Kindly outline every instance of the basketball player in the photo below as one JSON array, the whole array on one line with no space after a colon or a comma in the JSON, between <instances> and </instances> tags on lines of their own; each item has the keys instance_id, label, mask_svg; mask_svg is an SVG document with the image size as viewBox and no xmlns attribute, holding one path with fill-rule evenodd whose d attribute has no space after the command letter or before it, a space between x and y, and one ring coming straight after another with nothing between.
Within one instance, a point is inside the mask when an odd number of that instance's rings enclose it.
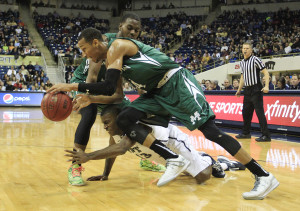
<instances>
[{"instance_id":1,"label":"basketball player","mask_svg":"<svg viewBox=\"0 0 300 211\"><path fill-rule=\"evenodd\" d=\"M74 148L79 148L85 151L87 144L89 140L90 134L91 129L96 119L97 111L97 103L106 104L122 103L123 95L122 89L117 89L113 96L99 96L90 98L94 103L80 110L81 118L75 133ZM99 81L104 80L106 71L105 64L102 64L102 62L95 63L89 59L84 57L81 63L74 72L74 76L71 80L71 83L78 83L85 82L90 83ZM127 14L123 16L120 24L118 33L107 33L103 35L103 39L107 42L118 37L128 37L136 40L139 35L141 27L140 19L137 15L133 14ZM69 184L77 186L81 186L85 184L81 174L82 169L81 165L73 164L68 168L68 176ZM144 165L151 162L144 160L141 163L141 167L147 168L153 170L161 171L165 170L165 167L159 164L155 165ZM98 105L98 109L102 109L105 105ZM79 92L74 92L74 98ZM121 79L120 81L120 86L122 86Z\"/></svg>"},{"instance_id":2,"label":"basketball player","mask_svg":"<svg viewBox=\"0 0 300 211\"><path fill-rule=\"evenodd\" d=\"M251 191L243 194L243 198L255 200L263 199L280 184L273 175L262 168L241 146L235 139L221 131L215 124L213 120L215 116L195 78L187 69L181 67L164 54L151 47L132 39L126 38L120 38L112 41L107 44L102 40L101 32L93 28L89 28L82 31L78 44L83 51L90 58L95 62L106 59L108 66L105 81L98 83L58 84L49 89L49 92L68 91L74 90L84 92L88 91L92 94L98 94L111 95L115 92L116 86L122 71L122 76L133 84L148 92L134 101L118 115L117 123L120 128L126 135L122 139L129 139L132 143L137 142L148 147L156 152L169 162L176 162L180 163L182 158L162 147L163 144L150 133L135 122L145 117L147 113L159 115L163 112L168 113L174 116L190 130L199 129L208 139L217 143L243 164L254 174L256 179L254 187ZM159 180L157 185L161 186L169 182L176 177L181 170L185 168L186 165L173 171L168 165L166 171Z\"/></svg>"},{"instance_id":3,"label":"basketball player","mask_svg":"<svg viewBox=\"0 0 300 211\"><path fill-rule=\"evenodd\" d=\"M217 162L210 156L204 153L200 153L194 149L189 140L189 136L181 131L176 126L169 124L168 128L157 126L143 124L142 126L151 131L151 133L169 147L173 151L187 158L191 163L186 170L190 175L194 177L199 185L209 179L211 174L216 177L220 178L224 178L225 174L220 164ZM109 146L113 145L118 142L119 147L115 147L111 153L116 156L123 154L128 151L141 158L153 160L160 163L164 163L165 161L150 149L139 144L136 144L130 147L131 143L121 143L121 136L125 135L123 131L121 131L117 125L116 120L118 115L122 109L120 105L111 105L104 108L101 113L101 119L104 125L104 129L107 130L110 135L110 139ZM67 152L72 153L65 156L72 157L71 161L80 164L92 160L97 160L103 158L102 150L89 153L85 153L82 151L77 152L66 150ZM107 180L116 157L109 157L111 158L106 158L105 167L103 174L98 176L91 177L89 181L103 180ZM225 163L224 168L225 169L229 168Z\"/></svg>"}]
</instances>

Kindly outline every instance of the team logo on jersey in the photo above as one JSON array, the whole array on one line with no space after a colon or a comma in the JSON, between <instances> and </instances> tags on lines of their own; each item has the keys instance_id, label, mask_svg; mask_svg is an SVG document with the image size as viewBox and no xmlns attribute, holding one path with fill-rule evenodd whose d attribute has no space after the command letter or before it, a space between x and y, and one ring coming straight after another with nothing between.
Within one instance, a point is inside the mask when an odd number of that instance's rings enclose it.
<instances>
[{"instance_id":1,"label":"team logo on jersey","mask_svg":"<svg viewBox=\"0 0 300 211\"><path fill-rule=\"evenodd\" d=\"M194 125L196 121L200 121L201 119L200 115L198 111L194 112L194 115L191 115L190 118L193 125Z\"/></svg>"},{"instance_id":2,"label":"team logo on jersey","mask_svg":"<svg viewBox=\"0 0 300 211\"><path fill-rule=\"evenodd\" d=\"M132 138L136 137L136 131L131 131L130 136Z\"/></svg>"},{"instance_id":3,"label":"team logo on jersey","mask_svg":"<svg viewBox=\"0 0 300 211\"><path fill-rule=\"evenodd\" d=\"M159 67L163 66L160 63L152 58L151 58L144 54L139 51L140 57L141 58L130 58L130 60L134 61L138 61L144 63L151 64Z\"/></svg>"},{"instance_id":4,"label":"team logo on jersey","mask_svg":"<svg viewBox=\"0 0 300 211\"><path fill-rule=\"evenodd\" d=\"M8 104L12 103L13 101L13 96L10 94L5 94L3 97L3 101Z\"/></svg>"}]
</instances>

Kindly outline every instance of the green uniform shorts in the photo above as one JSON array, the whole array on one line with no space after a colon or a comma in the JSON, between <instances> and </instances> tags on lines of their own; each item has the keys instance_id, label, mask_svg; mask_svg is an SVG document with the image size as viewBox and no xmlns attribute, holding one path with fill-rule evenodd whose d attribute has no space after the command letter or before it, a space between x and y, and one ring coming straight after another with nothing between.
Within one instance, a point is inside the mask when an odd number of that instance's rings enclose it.
<instances>
[{"instance_id":1,"label":"green uniform shorts","mask_svg":"<svg viewBox=\"0 0 300 211\"><path fill-rule=\"evenodd\" d=\"M209 119L215 116L206 99L202 90L194 76L187 70L183 68L174 74L169 80L166 84L161 87L158 93L150 96L144 95L141 96L131 103L129 106L137 109L144 112L160 116L169 116L170 114L175 117L190 130L193 130L198 128L202 125Z\"/></svg>"}]
</instances>

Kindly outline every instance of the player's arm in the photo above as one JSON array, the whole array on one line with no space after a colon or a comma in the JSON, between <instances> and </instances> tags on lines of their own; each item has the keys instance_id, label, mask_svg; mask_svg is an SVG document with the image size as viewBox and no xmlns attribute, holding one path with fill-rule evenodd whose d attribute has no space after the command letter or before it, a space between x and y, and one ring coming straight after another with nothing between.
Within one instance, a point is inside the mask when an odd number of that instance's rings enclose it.
<instances>
[{"instance_id":1,"label":"player's arm","mask_svg":"<svg viewBox=\"0 0 300 211\"><path fill-rule=\"evenodd\" d=\"M101 181L108 180L108 177L111 171L113 165L115 161L116 157L112 157L114 158L107 158L105 162L105 165L104 170L102 175L94 176L88 178L87 181L99 181L99 180ZM109 146L116 144L116 143L113 137L111 135L109 141Z\"/></svg>"},{"instance_id":2,"label":"player's arm","mask_svg":"<svg viewBox=\"0 0 300 211\"><path fill-rule=\"evenodd\" d=\"M89 83L59 84L55 85L48 90L48 92L70 91L74 90L75 91L79 91L85 93L88 91L90 94L99 95L108 95L110 96L114 94L117 86L118 79L120 78L120 74L122 70L123 60L123 56L131 56L135 55L138 51L138 47L132 42L127 40L116 39L112 44L107 53L107 61L109 65L107 69L105 79L103 82L93 83Z\"/></svg>"},{"instance_id":3,"label":"player's arm","mask_svg":"<svg viewBox=\"0 0 300 211\"><path fill-rule=\"evenodd\" d=\"M235 95L238 97L240 97L241 91L244 85L244 81L243 74L241 74L240 80L239 87Z\"/></svg>"},{"instance_id":4,"label":"player's arm","mask_svg":"<svg viewBox=\"0 0 300 211\"><path fill-rule=\"evenodd\" d=\"M92 103L109 104L117 104L121 103L124 97L122 85L122 79L120 76L118 83L116 91L112 96L96 95L79 94L77 95L75 100L73 103L73 110L78 111L83 108L86 107Z\"/></svg>"},{"instance_id":5,"label":"player's arm","mask_svg":"<svg viewBox=\"0 0 300 211\"><path fill-rule=\"evenodd\" d=\"M96 83L97 81L98 75L101 68L102 62L103 61L101 61L97 63L93 62L90 58L89 61L89 66L88 75L86 81L86 83Z\"/></svg>"},{"instance_id":6,"label":"player's arm","mask_svg":"<svg viewBox=\"0 0 300 211\"><path fill-rule=\"evenodd\" d=\"M265 92L263 93L268 93L269 91L269 73L267 69L265 68L261 71L264 75L265 81L265 85L261 91Z\"/></svg>"},{"instance_id":7,"label":"player's arm","mask_svg":"<svg viewBox=\"0 0 300 211\"><path fill-rule=\"evenodd\" d=\"M79 164L87 162L90 160L97 160L109 158L113 158L126 153L127 150L135 144L135 142L131 140L126 136L124 136L120 142L120 143L112 145L100 150L89 153L86 153L79 149L79 150L75 152L76 151L64 150L69 153L71 154L67 154L64 156L70 157L72 158L67 161L74 161L74 164Z\"/></svg>"}]
</instances>

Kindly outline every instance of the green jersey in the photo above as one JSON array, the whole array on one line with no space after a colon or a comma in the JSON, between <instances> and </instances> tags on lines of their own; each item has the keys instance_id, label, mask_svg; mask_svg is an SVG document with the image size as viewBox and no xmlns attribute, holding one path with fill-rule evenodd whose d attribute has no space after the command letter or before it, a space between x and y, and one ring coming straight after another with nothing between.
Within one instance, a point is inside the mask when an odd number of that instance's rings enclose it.
<instances>
[{"instance_id":1,"label":"green jersey","mask_svg":"<svg viewBox=\"0 0 300 211\"><path fill-rule=\"evenodd\" d=\"M70 81L72 83L74 83L85 82L88 74L89 66L89 60L85 58L83 58L81 63L75 70L73 74L74 74L74 75Z\"/></svg>"},{"instance_id":2,"label":"green jersey","mask_svg":"<svg viewBox=\"0 0 300 211\"><path fill-rule=\"evenodd\" d=\"M150 46L129 38L116 38L119 39L125 39L129 40L133 42L137 45L138 49L137 54L129 58L123 58L123 65L122 76L135 86L138 88L148 91L150 91L157 87L159 82L161 81L167 72L171 69L179 68L180 66L169 58L168 56L154 48ZM114 39L109 42L108 46L109 48L115 39Z\"/></svg>"},{"instance_id":3,"label":"green jersey","mask_svg":"<svg viewBox=\"0 0 300 211\"><path fill-rule=\"evenodd\" d=\"M107 37L107 41L110 42L112 40L116 39L117 33L106 33L104 35Z\"/></svg>"}]
</instances>

